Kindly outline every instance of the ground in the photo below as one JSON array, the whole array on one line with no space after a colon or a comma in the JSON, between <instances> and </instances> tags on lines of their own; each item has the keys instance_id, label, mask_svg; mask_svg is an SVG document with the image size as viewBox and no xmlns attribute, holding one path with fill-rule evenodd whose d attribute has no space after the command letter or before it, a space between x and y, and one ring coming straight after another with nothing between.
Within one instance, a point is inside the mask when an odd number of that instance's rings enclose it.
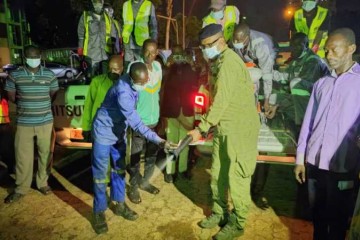
<instances>
[{"instance_id":1,"label":"ground","mask_svg":"<svg viewBox=\"0 0 360 240\"><path fill-rule=\"evenodd\" d=\"M108 233L97 236L91 225L92 202L90 165L87 156L80 159L69 164L56 161L49 182L54 190L53 194L45 196L33 188L21 201L9 205L2 202L15 182L12 178L3 173L0 182L0 239L94 239L151 239L181 240L210 239L220 228L208 230L201 229L197 224L205 215L209 215L211 203L210 183L210 157L203 157L198 160L192 170L192 180L181 179L172 184L164 183L162 174L157 168L153 183L161 189L160 193L155 196L142 191L142 203L137 205L132 203L126 199L128 205L141 216L134 223L117 216L109 208L106 212L109 229ZM310 222L298 218L296 208L296 184L292 174L292 166L280 165L272 165L266 189L266 194L272 207L265 211L259 209L252 203L244 235L238 239L257 240L292 240L311 239L312 233L312 227Z\"/></svg>"}]
</instances>

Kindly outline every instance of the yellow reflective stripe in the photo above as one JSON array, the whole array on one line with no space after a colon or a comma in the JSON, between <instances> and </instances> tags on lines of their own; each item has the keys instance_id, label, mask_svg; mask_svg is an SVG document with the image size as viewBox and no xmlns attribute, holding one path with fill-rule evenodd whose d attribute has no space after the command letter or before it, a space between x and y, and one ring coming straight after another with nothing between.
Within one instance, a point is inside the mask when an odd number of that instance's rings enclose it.
<instances>
[{"instance_id":1,"label":"yellow reflective stripe","mask_svg":"<svg viewBox=\"0 0 360 240\"><path fill-rule=\"evenodd\" d=\"M307 25L306 18L304 18L303 13L303 9L300 9L295 12L294 20L295 26L297 32L301 32L307 34L308 34L309 30Z\"/></svg>"},{"instance_id":2,"label":"yellow reflective stripe","mask_svg":"<svg viewBox=\"0 0 360 240\"><path fill-rule=\"evenodd\" d=\"M107 183L106 179L97 179L93 178L93 182L99 184L107 184Z\"/></svg>"},{"instance_id":3,"label":"yellow reflective stripe","mask_svg":"<svg viewBox=\"0 0 360 240\"><path fill-rule=\"evenodd\" d=\"M112 172L119 174L123 174L127 171L124 169L118 169L120 170L111 169L111 173Z\"/></svg>"},{"instance_id":4,"label":"yellow reflective stripe","mask_svg":"<svg viewBox=\"0 0 360 240\"><path fill-rule=\"evenodd\" d=\"M85 55L87 55L88 47L89 35L88 26L89 28L88 24L89 26L87 19L87 13L88 12L84 11L84 18L85 34L84 38L83 53Z\"/></svg>"},{"instance_id":5,"label":"yellow reflective stripe","mask_svg":"<svg viewBox=\"0 0 360 240\"><path fill-rule=\"evenodd\" d=\"M123 6L123 14L124 24L122 34L123 42L125 43L129 43L129 38L133 29L134 24L133 13L132 8L131 1L126 1Z\"/></svg>"},{"instance_id":6,"label":"yellow reflective stripe","mask_svg":"<svg viewBox=\"0 0 360 240\"><path fill-rule=\"evenodd\" d=\"M225 9L225 15L226 17L224 27L224 36L226 41L227 41L232 38L232 37L236 23L236 14L235 7L233 6L227 6Z\"/></svg>"},{"instance_id":7,"label":"yellow reflective stripe","mask_svg":"<svg viewBox=\"0 0 360 240\"><path fill-rule=\"evenodd\" d=\"M106 30L106 35L105 40L106 42L105 51L109 53L111 52L111 43L110 39L111 35L111 22L112 22L110 18L106 12L104 11L105 24Z\"/></svg>"},{"instance_id":8,"label":"yellow reflective stripe","mask_svg":"<svg viewBox=\"0 0 360 240\"><path fill-rule=\"evenodd\" d=\"M135 26L135 33L134 31L135 39L137 45L142 46L144 41L150 37L148 24L150 15L151 13L151 2L147 0L145 0L142 4L140 8L136 17Z\"/></svg>"},{"instance_id":9,"label":"yellow reflective stripe","mask_svg":"<svg viewBox=\"0 0 360 240\"><path fill-rule=\"evenodd\" d=\"M292 95L305 96L310 96L310 93L306 90L301 89L297 89L293 88L295 89L291 89L291 93Z\"/></svg>"}]
</instances>

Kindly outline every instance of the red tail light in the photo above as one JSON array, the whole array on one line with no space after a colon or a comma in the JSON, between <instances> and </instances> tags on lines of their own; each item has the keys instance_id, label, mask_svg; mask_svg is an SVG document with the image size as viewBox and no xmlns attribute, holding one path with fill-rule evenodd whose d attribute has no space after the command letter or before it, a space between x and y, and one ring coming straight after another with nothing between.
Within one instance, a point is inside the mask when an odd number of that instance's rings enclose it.
<instances>
[{"instance_id":1,"label":"red tail light","mask_svg":"<svg viewBox=\"0 0 360 240\"><path fill-rule=\"evenodd\" d=\"M195 106L198 106L203 108L204 106L205 108L205 96L206 95L197 93L195 96Z\"/></svg>"}]
</instances>

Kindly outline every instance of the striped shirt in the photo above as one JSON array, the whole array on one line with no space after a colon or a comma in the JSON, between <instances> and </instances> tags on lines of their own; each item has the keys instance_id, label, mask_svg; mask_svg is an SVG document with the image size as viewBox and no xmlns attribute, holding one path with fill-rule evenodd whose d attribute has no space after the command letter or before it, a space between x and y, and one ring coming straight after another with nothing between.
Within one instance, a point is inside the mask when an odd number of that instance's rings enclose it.
<instances>
[{"instance_id":1,"label":"striped shirt","mask_svg":"<svg viewBox=\"0 0 360 240\"><path fill-rule=\"evenodd\" d=\"M16 121L17 125L26 126L38 126L47 124L52 122L53 118L51 110L51 101L50 92L54 92L58 90L58 81L53 72L46 68L40 67L39 71L35 73L30 72L26 67L22 67L10 73L7 80L5 90L9 92L16 92L17 98L16 97L17 111L17 117Z\"/></svg>"}]
</instances>

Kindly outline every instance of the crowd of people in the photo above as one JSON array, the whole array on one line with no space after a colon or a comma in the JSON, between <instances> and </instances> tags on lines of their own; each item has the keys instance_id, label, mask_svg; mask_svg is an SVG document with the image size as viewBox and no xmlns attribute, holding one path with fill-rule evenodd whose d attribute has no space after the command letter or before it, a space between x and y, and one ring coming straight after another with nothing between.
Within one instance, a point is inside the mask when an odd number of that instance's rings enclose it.
<instances>
[{"instance_id":1,"label":"crowd of people","mask_svg":"<svg viewBox=\"0 0 360 240\"><path fill-rule=\"evenodd\" d=\"M329 17L328 10L318 5L318 0L303 1L302 8L296 11L290 27L292 34L290 41L291 56L284 71L276 70L276 44L268 34L251 29L248 24L239 22L240 12L237 7L227 5L225 0L210 0L210 14L204 17L199 39L201 53L195 60L176 44L165 66L156 61L159 49L157 42L158 31L154 5L148 0L128 0L123 4L122 26L113 17L113 9L102 0L92 0L92 10L83 12L78 24L78 54L90 63L92 78L85 104L82 126L84 140L92 142L91 162L93 177L93 229L99 234L109 231L104 213L108 206L106 188L110 185L110 198L115 214L133 222L139 217L125 202L126 193L131 203L140 204L142 200L139 189L155 195L161 190L151 183L159 150L163 148L167 151L176 148L178 142L189 134L195 142L213 132L213 144L211 174L212 214L198 223L201 228L222 227L213 239L233 239L243 234L251 200L260 208L266 210L269 205L263 193L270 165L257 163L257 145L260 123L258 106L261 101L263 115L270 119L280 115L289 122L299 140L296 157L295 177L299 184L307 184L314 228L313 239L345 239L359 186L360 158L360 66L352 58L356 48L354 31L345 27L329 33ZM2 156L9 156L10 147L2 148L1 155L8 165L9 170L15 170L16 188L5 198L5 203L12 203L21 199L31 188L33 169L34 143L38 151L39 161L36 177L36 188L45 195L52 192L47 182L51 167L51 153L50 146L53 124L51 101L59 87L56 77L51 71L40 65L40 49L32 45L24 48L24 58L26 65L10 73L1 96L0 120L1 142L5 133L9 136L9 120L6 106L8 99L17 105L16 132L14 142L16 164ZM171 184L176 177L188 177L189 146L178 156L178 164L173 161L167 162L164 172L164 181ZM192 97L198 90L200 84L206 84L210 92L210 108L201 118L200 123L194 128L194 111ZM277 93L273 86L275 82L283 86L285 91ZM126 182L125 177L126 171L130 175L129 190L125 190ZM141 156L144 151L144 173L140 171ZM231 197L233 209L228 209L228 196ZM264 100L259 100L260 88L263 92Z\"/></svg>"}]
</instances>

